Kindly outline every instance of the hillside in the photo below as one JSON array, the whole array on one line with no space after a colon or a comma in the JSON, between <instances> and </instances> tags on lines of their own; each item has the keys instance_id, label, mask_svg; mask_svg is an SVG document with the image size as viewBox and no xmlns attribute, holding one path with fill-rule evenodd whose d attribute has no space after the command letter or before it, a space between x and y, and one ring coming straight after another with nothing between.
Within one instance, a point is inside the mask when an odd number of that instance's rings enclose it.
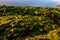
<instances>
[{"instance_id":1,"label":"hillside","mask_svg":"<svg viewBox=\"0 0 60 40\"><path fill-rule=\"evenodd\" d=\"M36 7L22 6L0 6L0 40L60 40L59 37L60 39L60 30L59 32L60 28L60 9L58 8L48 8L40 7Z\"/></svg>"},{"instance_id":2,"label":"hillside","mask_svg":"<svg viewBox=\"0 0 60 40\"><path fill-rule=\"evenodd\" d=\"M56 5L55 8L60 8L60 5Z\"/></svg>"}]
</instances>

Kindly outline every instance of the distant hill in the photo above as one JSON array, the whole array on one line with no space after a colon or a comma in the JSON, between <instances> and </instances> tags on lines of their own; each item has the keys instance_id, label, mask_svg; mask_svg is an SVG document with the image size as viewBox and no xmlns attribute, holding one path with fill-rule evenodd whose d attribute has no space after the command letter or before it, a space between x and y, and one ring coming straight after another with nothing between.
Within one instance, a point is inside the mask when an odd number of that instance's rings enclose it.
<instances>
[{"instance_id":1,"label":"distant hill","mask_svg":"<svg viewBox=\"0 0 60 40\"><path fill-rule=\"evenodd\" d=\"M55 6L55 8L60 8L60 5L56 5L58 6Z\"/></svg>"}]
</instances>

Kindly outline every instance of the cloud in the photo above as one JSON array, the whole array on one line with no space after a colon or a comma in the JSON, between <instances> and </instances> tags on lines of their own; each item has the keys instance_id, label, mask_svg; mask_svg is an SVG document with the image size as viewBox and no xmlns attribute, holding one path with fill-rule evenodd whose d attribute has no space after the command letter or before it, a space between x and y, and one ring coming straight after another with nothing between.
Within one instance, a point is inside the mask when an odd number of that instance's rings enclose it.
<instances>
[{"instance_id":1,"label":"cloud","mask_svg":"<svg viewBox=\"0 0 60 40\"><path fill-rule=\"evenodd\" d=\"M60 4L60 2L58 3L59 0L58 1L56 0L0 0L0 4L13 5L17 5L30 6L55 6L56 4Z\"/></svg>"},{"instance_id":2,"label":"cloud","mask_svg":"<svg viewBox=\"0 0 60 40\"><path fill-rule=\"evenodd\" d=\"M56 3L56 5L60 5L60 0L54 0Z\"/></svg>"}]
</instances>

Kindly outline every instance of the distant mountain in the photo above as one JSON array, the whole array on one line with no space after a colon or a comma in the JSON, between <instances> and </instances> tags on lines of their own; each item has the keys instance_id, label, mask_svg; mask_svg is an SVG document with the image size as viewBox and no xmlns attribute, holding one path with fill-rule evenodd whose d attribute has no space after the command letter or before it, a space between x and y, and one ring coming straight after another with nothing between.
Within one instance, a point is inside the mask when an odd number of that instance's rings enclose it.
<instances>
[{"instance_id":1,"label":"distant mountain","mask_svg":"<svg viewBox=\"0 0 60 40\"><path fill-rule=\"evenodd\" d=\"M60 5L56 5L58 6L55 6L55 8L60 8Z\"/></svg>"}]
</instances>

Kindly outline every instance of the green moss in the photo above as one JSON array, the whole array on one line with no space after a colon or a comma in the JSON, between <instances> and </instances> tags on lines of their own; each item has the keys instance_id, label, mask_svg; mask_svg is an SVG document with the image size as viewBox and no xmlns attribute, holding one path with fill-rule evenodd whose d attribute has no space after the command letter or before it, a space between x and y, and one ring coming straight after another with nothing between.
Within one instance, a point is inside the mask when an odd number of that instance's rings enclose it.
<instances>
[{"instance_id":1,"label":"green moss","mask_svg":"<svg viewBox=\"0 0 60 40\"><path fill-rule=\"evenodd\" d=\"M8 22L6 20L13 20L11 22L4 24L0 23L0 24L2 24L2 25L0 25L0 37L2 37L0 38L1 40L4 39L4 36L6 35L6 38L8 40L10 39L12 40L19 36L23 38L26 38L26 37L31 36L31 37L36 35L42 34L42 35L47 34L49 31L54 30L52 24L55 24L58 25L58 27L60 27L60 23L59 22L60 22L60 12L55 9L55 8L43 8L43 7L33 7L32 9L31 7L23 7L23 8L22 7L14 7L14 6L4 6L4 7L3 6L0 8L0 17L2 17L3 18L3 16L10 16L12 18L6 17L6 18L2 19L0 18L0 20L2 20L2 21L0 21L0 22L4 22L5 21L5 22ZM10 31L12 28L14 31L13 32ZM40 17L42 17L40 21ZM35 13L36 10L37 14ZM42 31L39 30L42 29ZM16 34L15 37L14 34ZM3 13L5 14L3 15ZM20 17L19 15L21 15ZM12 16L14 16L13 18ZM12 25L14 26L12 27ZM6 20L3 19L6 19ZM2 7L3 7L3 8ZM17 17L17 18L16 17ZM6 18L7 18L7 19ZM4 21L3 21L4 20Z\"/></svg>"}]
</instances>

